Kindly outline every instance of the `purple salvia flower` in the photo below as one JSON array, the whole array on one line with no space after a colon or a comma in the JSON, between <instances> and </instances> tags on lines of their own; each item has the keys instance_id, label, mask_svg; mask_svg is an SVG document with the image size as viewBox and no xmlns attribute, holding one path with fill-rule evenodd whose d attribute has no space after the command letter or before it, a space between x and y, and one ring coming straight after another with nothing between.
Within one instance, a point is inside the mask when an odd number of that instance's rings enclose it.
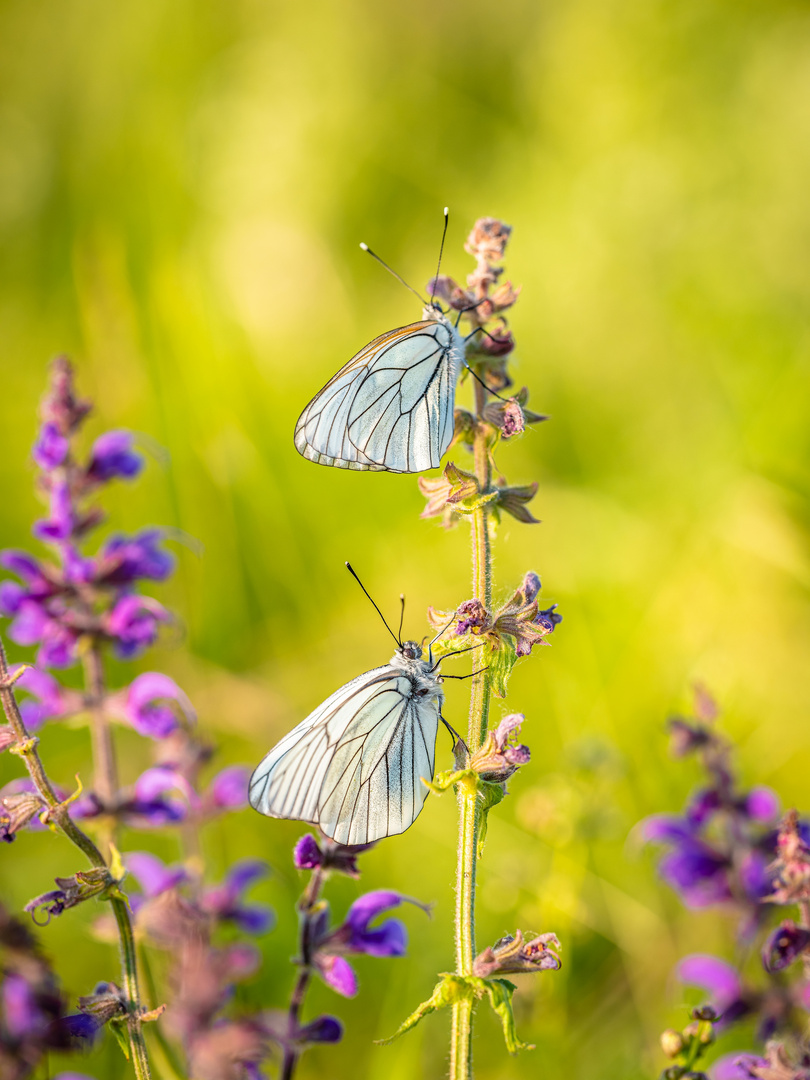
<instances>
[{"instance_id":1,"label":"purple salvia flower","mask_svg":"<svg viewBox=\"0 0 810 1080\"><path fill-rule=\"evenodd\" d=\"M55 678L44 671L31 667L24 671L18 680L16 685L30 694L34 700L23 700L19 707L29 732L37 730L46 720L62 716L77 711L81 706L81 699L78 693L65 689Z\"/></svg>"},{"instance_id":2,"label":"purple salvia flower","mask_svg":"<svg viewBox=\"0 0 810 1080\"><path fill-rule=\"evenodd\" d=\"M797 925L791 920L785 920L768 938L762 950L762 959L765 970L771 973L783 970L810 950L810 930Z\"/></svg>"},{"instance_id":3,"label":"purple salvia flower","mask_svg":"<svg viewBox=\"0 0 810 1080\"><path fill-rule=\"evenodd\" d=\"M461 604L456 612L457 622L456 635L462 636L487 626L488 614L480 599L472 599Z\"/></svg>"},{"instance_id":4,"label":"purple salvia flower","mask_svg":"<svg viewBox=\"0 0 810 1080\"><path fill-rule=\"evenodd\" d=\"M21 974L11 972L5 976L0 987L3 1009L3 1024L10 1035L16 1040L42 1032L49 1022L39 1009L33 989Z\"/></svg>"},{"instance_id":5,"label":"purple salvia flower","mask_svg":"<svg viewBox=\"0 0 810 1080\"><path fill-rule=\"evenodd\" d=\"M740 1017L751 1010L744 996L742 981L736 969L726 962L710 954L694 954L684 958L678 965L677 971L679 979L686 984L698 986L710 995L717 1012L721 1015L722 1021L727 1023Z\"/></svg>"},{"instance_id":6,"label":"purple salvia flower","mask_svg":"<svg viewBox=\"0 0 810 1080\"><path fill-rule=\"evenodd\" d=\"M32 452L33 459L40 469L47 471L53 470L64 463L69 451L69 441L59 430L56 424L52 422L47 422L42 425L37 441L34 445Z\"/></svg>"},{"instance_id":7,"label":"purple salvia flower","mask_svg":"<svg viewBox=\"0 0 810 1080\"><path fill-rule=\"evenodd\" d=\"M384 912L406 901L416 903L391 890L376 890L362 896L351 905L343 925L328 935L322 945L332 953L366 954L379 957L404 956L407 943L407 933L403 924L397 919L390 919L376 927L371 928L370 923Z\"/></svg>"},{"instance_id":8,"label":"purple salvia flower","mask_svg":"<svg viewBox=\"0 0 810 1080\"><path fill-rule=\"evenodd\" d=\"M70 488L67 482L63 480L59 480L52 483L50 494L50 515L49 519L37 521L33 527L33 535L42 540L49 542L59 542L69 539L73 533L76 522Z\"/></svg>"},{"instance_id":9,"label":"purple salvia flower","mask_svg":"<svg viewBox=\"0 0 810 1080\"><path fill-rule=\"evenodd\" d=\"M99 437L93 445L87 472L88 480L99 483L107 482L116 477L131 479L138 475L143 466L143 458L132 449L133 437L131 432L124 430L112 430Z\"/></svg>"},{"instance_id":10,"label":"purple salvia flower","mask_svg":"<svg viewBox=\"0 0 810 1080\"><path fill-rule=\"evenodd\" d=\"M766 825L772 824L780 817L780 799L771 788L763 786L756 786L747 795L744 802L744 810L748 817L753 820Z\"/></svg>"},{"instance_id":11,"label":"purple salvia flower","mask_svg":"<svg viewBox=\"0 0 810 1080\"><path fill-rule=\"evenodd\" d=\"M712 1080L754 1080L755 1074L750 1070L767 1068L768 1064L767 1060L752 1053L740 1053L736 1051L725 1055L715 1061L712 1067Z\"/></svg>"},{"instance_id":12,"label":"purple salvia flower","mask_svg":"<svg viewBox=\"0 0 810 1080\"><path fill-rule=\"evenodd\" d=\"M139 734L155 739L165 738L178 727L178 714L167 702L175 702L189 722L196 718L191 703L186 695L172 679L162 673L148 672L140 675L133 681L125 692L119 695L110 704L111 710L130 724Z\"/></svg>"},{"instance_id":13,"label":"purple salvia flower","mask_svg":"<svg viewBox=\"0 0 810 1080\"><path fill-rule=\"evenodd\" d=\"M119 535L111 537L104 546L100 554L99 580L105 584L128 585L139 579L163 581L171 574L175 563L173 556L158 546L165 537L165 530L152 528L143 530L131 537Z\"/></svg>"},{"instance_id":14,"label":"purple salvia flower","mask_svg":"<svg viewBox=\"0 0 810 1080\"><path fill-rule=\"evenodd\" d=\"M200 899L200 908L219 920L233 922L244 932L257 935L267 932L273 923L273 912L267 905L249 905L242 902L242 895L254 882L267 875L270 870L262 860L246 859L234 865L221 885L204 890Z\"/></svg>"},{"instance_id":15,"label":"purple salvia flower","mask_svg":"<svg viewBox=\"0 0 810 1080\"><path fill-rule=\"evenodd\" d=\"M126 868L137 880L145 897L152 898L187 881L188 875L184 867L180 865L167 866L156 856L147 852L131 852L126 855L124 860Z\"/></svg>"},{"instance_id":16,"label":"purple salvia flower","mask_svg":"<svg viewBox=\"0 0 810 1080\"><path fill-rule=\"evenodd\" d=\"M316 839L310 834L306 834L299 839L294 848L293 853L294 864L298 870L314 870L322 865L322 854Z\"/></svg>"},{"instance_id":17,"label":"purple salvia flower","mask_svg":"<svg viewBox=\"0 0 810 1080\"><path fill-rule=\"evenodd\" d=\"M357 992L357 978L350 964L341 956L317 953L314 958L314 962L316 969L323 979L331 988L344 997L354 997Z\"/></svg>"},{"instance_id":18,"label":"purple salvia flower","mask_svg":"<svg viewBox=\"0 0 810 1080\"><path fill-rule=\"evenodd\" d=\"M128 594L121 597L104 619L104 629L113 640L116 653L122 659L131 659L155 642L160 624L169 621L170 616L166 609L156 601L150 598L134 594Z\"/></svg>"},{"instance_id":19,"label":"purple salvia flower","mask_svg":"<svg viewBox=\"0 0 810 1080\"><path fill-rule=\"evenodd\" d=\"M93 559L83 557L72 544L66 543L62 546L61 554L65 580L71 584L82 585L89 583L94 579L96 572L96 566Z\"/></svg>"},{"instance_id":20,"label":"purple salvia flower","mask_svg":"<svg viewBox=\"0 0 810 1080\"><path fill-rule=\"evenodd\" d=\"M343 1034L343 1026L337 1018L329 1015L324 1015L299 1028L296 1034L296 1041L303 1043L321 1043L334 1044L340 1042Z\"/></svg>"},{"instance_id":21,"label":"purple salvia flower","mask_svg":"<svg viewBox=\"0 0 810 1080\"><path fill-rule=\"evenodd\" d=\"M702 908L733 899L728 877L728 859L700 839L690 838L681 842L674 850L663 857L659 864L659 871L664 880L680 894L686 906L694 908Z\"/></svg>"},{"instance_id":22,"label":"purple salvia flower","mask_svg":"<svg viewBox=\"0 0 810 1080\"><path fill-rule=\"evenodd\" d=\"M248 801L248 786L251 770L244 766L235 765L224 768L213 778L204 796L204 807L207 812L217 812L223 810L236 810L244 808Z\"/></svg>"}]
</instances>

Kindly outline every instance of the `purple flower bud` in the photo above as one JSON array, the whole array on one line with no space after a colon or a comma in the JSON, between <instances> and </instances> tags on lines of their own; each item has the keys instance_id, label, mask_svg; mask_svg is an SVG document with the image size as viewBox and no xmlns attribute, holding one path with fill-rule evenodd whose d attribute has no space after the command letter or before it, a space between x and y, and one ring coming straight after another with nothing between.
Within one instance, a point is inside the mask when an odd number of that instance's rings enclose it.
<instances>
[{"instance_id":1,"label":"purple flower bud","mask_svg":"<svg viewBox=\"0 0 810 1080\"><path fill-rule=\"evenodd\" d=\"M316 869L322 865L322 855L316 839L310 834L306 834L299 839L294 848L293 855L294 863L297 869L301 870L305 869L310 870Z\"/></svg>"},{"instance_id":2,"label":"purple flower bud","mask_svg":"<svg viewBox=\"0 0 810 1080\"><path fill-rule=\"evenodd\" d=\"M135 594L126 594L119 599L113 608L105 617L104 627L108 635L114 640L116 654L123 659L131 659L156 641L160 623L169 621L170 615L163 606L153 599Z\"/></svg>"},{"instance_id":3,"label":"purple flower bud","mask_svg":"<svg viewBox=\"0 0 810 1080\"><path fill-rule=\"evenodd\" d=\"M351 998L357 994L357 978L350 964L342 956L315 954L314 963L317 970L326 983L335 991L345 997Z\"/></svg>"},{"instance_id":4,"label":"purple flower bud","mask_svg":"<svg viewBox=\"0 0 810 1080\"><path fill-rule=\"evenodd\" d=\"M679 892L687 907L701 908L728 901L733 898L727 875L728 861L725 857L700 840L692 839L683 842L660 861L659 870L665 881Z\"/></svg>"},{"instance_id":5,"label":"purple flower bud","mask_svg":"<svg viewBox=\"0 0 810 1080\"><path fill-rule=\"evenodd\" d=\"M165 580L171 573L174 567L174 559L171 554L161 549L158 545L165 537L165 531L158 529L146 529L131 537L120 535L111 537L103 547L99 560L99 580L106 584L128 585L142 578L159 581Z\"/></svg>"},{"instance_id":6,"label":"purple flower bud","mask_svg":"<svg viewBox=\"0 0 810 1080\"><path fill-rule=\"evenodd\" d=\"M49 542L57 542L69 539L73 532L76 522L70 489L67 481L57 481L52 484L50 494L50 518L36 522L33 528L33 535L42 540Z\"/></svg>"},{"instance_id":7,"label":"purple flower bud","mask_svg":"<svg viewBox=\"0 0 810 1080\"><path fill-rule=\"evenodd\" d=\"M137 880L145 896L152 898L188 880L188 875L184 867L179 865L167 866L156 856L147 852L130 852L125 857L125 864L127 869Z\"/></svg>"},{"instance_id":8,"label":"purple flower bud","mask_svg":"<svg viewBox=\"0 0 810 1080\"><path fill-rule=\"evenodd\" d=\"M763 947L762 958L765 970L771 973L782 970L790 965L801 956L805 954L810 946L810 930L796 925L792 920L785 920L770 936Z\"/></svg>"},{"instance_id":9,"label":"purple flower bud","mask_svg":"<svg viewBox=\"0 0 810 1080\"><path fill-rule=\"evenodd\" d=\"M177 711L164 702L175 702L189 722L195 719L193 707L185 694L172 679L162 673L148 672L140 675L129 685L124 702L117 705L116 711L140 734L155 739L166 738L178 725Z\"/></svg>"},{"instance_id":10,"label":"purple flower bud","mask_svg":"<svg viewBox=\"0 0 810 1080\"><path fill-rule=\"evenodd\" d=\"M35 462L42 470L49 471L63 464L68 454L69 448L69 441L59 430L56 424L52 422L46 422L41 427L38 439L33 448L32 455Z\"/></svg>"},{"instance_id":11,"label":"purple flower bud","mask_svg":"<svg viewBox=\"0 0 810 1080\"><path fill-rule=\"evenodd\" d=\"M222 770L213 778L206 794L206 807L213 810L241 809L247 805L248 799L248 785L251 771L245 766L233 765Z\"/></svg>"},{"instance_id":12,"label":"purple flower bud","mask_svg":"<svg viewBox=\"0 0 810 1080\"><path fill-rule=\"evenodd\" d=\"M686 820L699 831L721 807L721 800L717 791L713 789L698 791L692 798L686 808L685 813Z\"/></svg>"},{"instance_id":13,"label":"purple flower bud","mask_svg":"<svg viewBox=\"0 0 810 1080\"><path fill-rule=\"evenodd\" d=\"M11 617L17 614L23 601L25 600L28 594L22 586L12 581L3 581L0 585L0 614L7 617Z\"/></svg>"},{"instance_id":14,"label":"purple flower bud","mask_svg":"<svg viewBox=\"0 0 810 1080\"><path fill-rule=\"evenodd\" d=\"M539 625L543 627L550 633L563 621L563 616L555 610L559 606L555 603L548 608L538 611L537 617L534 621Z\"/></svg>"},{"instance_id":15,"label":"purple flower bud","mask_svg":"<svg viewBox=\"0 0 810 1080\"><path fill-rule=\"evenodd\" d=\"M90 462L87 469L88 479L101 483L109 481L116 477L132 479L140 472L143 466L143 458L132 449L133 437L131 432L124 430L112 430L100 436L93 445Z\"/></svg>"},{"instance_id":16,"label":"purple flower bud","mask_svg":"<svg viewBox=\"0 0 810 1080\"><path fill-rule=\"evenodd\" d=\"M100 1019L84 1013L66 1015L60 1019L60 1025L72 1039L87 1043L92 1043L103 1025Z\"/></svg>"},{"instance_id":17,"label":"purple flower bud","mask_svg":"<svg viewBox=\"0 0 810 1080\"><path fill-rule=\"evenodd\" d=\"M309 1023L299 1028L297 1034L297 1041L303 1043L328 1043L332 1044L340 1042L343 1034L343 1026L337 1018L329 1015L324 1015Z\"/></svg>"},{"instance_id":18,"label":"purple flower bud","mask_svg":"<svg viewBox=\"0 0 810 1080\"><path fill-rule=\"evenodd\" d=\"M703 725L690 722L680 717L673 717L668 722L668 728L671 736L670 745L670 750L675 757L682 757L705 746L711 739L711 733Z\"/></svg>"},{"instance_id":19,"label":"purple flower bud","mask_svg":"<svg viewBox=\"0 0 810 1080\"><path fill-rule=\"evenodd\" d=\"M63 668L71 666L77 659L78 634L69 628L61 625L53 620L49 620L44 628L41 645L37 655L37 663L45 667L56 668Z\"/></svg>"},{"instance_id":20,"label":"purple flower bud","mask_svg":"<svg viewBox=\"0 0 810 1080\"><path fill-rule=\"evenodd\" d=\"M72 544L66 543L62 546L62 561L65 579L69 583L80 585L86 584L92 581L96 572L96 567L93 559L83 557Z\"/></svg>"},{"instance_id":21,"label":"purple flower bud","mask_svg":"<svg viewBox=\"0 0 810 1080\"><path fill-rule=\"evenodd\" d=\"M472 599L461 604L456 612L457 622L456 635L462 636L485 627L488 621L488 613L479 599Z\"/></svg>"}]
</instances>

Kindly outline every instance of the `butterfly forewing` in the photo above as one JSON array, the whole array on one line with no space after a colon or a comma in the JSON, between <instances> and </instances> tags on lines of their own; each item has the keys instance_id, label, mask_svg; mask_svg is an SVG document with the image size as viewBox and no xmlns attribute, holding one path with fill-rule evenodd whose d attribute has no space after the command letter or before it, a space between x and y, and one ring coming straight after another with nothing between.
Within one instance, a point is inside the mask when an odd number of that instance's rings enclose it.
<instances>
[{"instance_id":1,"label":"butterfly forewing","mask_svg":"<svg viewBox=\"0 0 810 1080\"><path fill-rule=\"evenodd\" d=\"M453 435L455 386L463 351L463 340L447 319L435 317L384 333L362 349L310 402L296 424L295 445L302 455L316 462L350 469L416 472L437 467Z\"/></svg>"},{"instance_id":2,"label":"butterfly forewing","mask_svg":"<svg viewBox=\"0 0 810 1080\"><path fill-rule=\"evenodd\" d=\"M420 811L428 790L422 780L432 779L439 706L436 698L425 700L412 696L412 681L396 668L388 665L368 672L341 688L283 739L259 765L250 781L250 804L268 816L303 819L319 826L326 835L345 845L363 844L406 830Z\"/></svg>"}]
</instances>

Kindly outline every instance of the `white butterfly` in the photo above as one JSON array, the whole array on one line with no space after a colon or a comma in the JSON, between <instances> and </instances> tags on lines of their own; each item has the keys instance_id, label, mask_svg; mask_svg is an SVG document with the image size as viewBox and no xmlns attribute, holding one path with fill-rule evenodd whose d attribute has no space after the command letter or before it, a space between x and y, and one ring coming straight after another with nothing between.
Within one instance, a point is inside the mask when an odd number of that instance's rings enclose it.
<instances>
[{"instance_id":1,"label":"white butterfly","mask_svg":"<svg viewBox=\"0 0 810 1080\"><path fill-rule=\"evenodd\" d=\"M257 811L271 817L302 820L318 826L326 836L344 845L361 845L406 831L420 813L434 773L435 747L439 719L459 738L441 714L444 699L443 682L429 647L426 661L420 643L400 640L388 629L399 645L389 663L366 672L340 688L292 730L264 757L249 781L249 802Z\"/></svg>"},{"instance_id":2,"label":"white butterfly","mask_svg":"<svg viewBox=\"0 0 810 1080\"><path fill-rule=\"evenodd\" d=\"M389 471L398 473L419 472L437 467L453 436L455 388L465 349L463 336L439 308L431 305L424 308L423 320L390 331L374 339L350 360L307 405L295 426L295 446L304 457L320 464L355 470Z\"/></svg>"},{"instance_id":3,"label":"white butterfly","mask_svg":"<svg viewBox=\"0 0 810 1080\"><path fill-rule=\"evenodd\" d=\"M423 660L420 645L406 640L387 664L362 674L338 690L288 734L266 756L250 778L249 795L251 806L267 816L303 820L318 826L325 835L344 845L363 845L405 831L417 817L429 790L423 782L433 780L435 745L444 691L430 661Z\"/></svg>"}]
</instances>

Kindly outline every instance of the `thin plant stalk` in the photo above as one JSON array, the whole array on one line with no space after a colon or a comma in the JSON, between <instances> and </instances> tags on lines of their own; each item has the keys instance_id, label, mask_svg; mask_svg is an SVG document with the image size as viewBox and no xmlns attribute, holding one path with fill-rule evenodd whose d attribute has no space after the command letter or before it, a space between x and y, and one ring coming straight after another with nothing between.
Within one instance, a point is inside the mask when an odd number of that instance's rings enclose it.
<instances>
[{"instance_id":1,"label":"thin plant stalk","mask_svg":"<svg viewBox=\"0 0 810 1080\"><path fill-rule=\"evenodd\" d=\"M292 1042L293 1036L299 1025L300 1015L304 1000L312 975L312 963L310 934L312 910L317 902L324 882L324 874L319 867L314 873L299 903L299 909L301 918L300 937L301 967L291 996L288 1014L288 1035L290 1040L286 1045L281 1075L281 1080L292 1080L301 1053Z\"/></svg>"},{"instance_id":2,"label":"thin plant stalk","mask_svg":"<svg viewBox=\"0 0 810 1080\"><path fill-rule=\"evenodd\" d=\"M0 698L6 718L17 739L13 752L22 759L39 795L48 808L48 817L86 857L93 867L109 869L107 862L96 845L72 820L66 803L60 801L46 773L37 749L38 738L30 736L18 707L3 645L0 640ZM142 1006L140 995L134 934L128 906L123 898L110 897L110 901L118 929L123 988L127 1002L127 1027L131 1061L137 1080L150 1080L151 1073L141 1021Z\"/></svg>"},{"instance_id":3,"label":"thin plant stalk","mask_svg":"<svg viewBox=\"0 0 810 1080\"><path fill-rule=\"evenodd\" d=\"M455 933L457 974L470 976L476 951L475 936L475 901L480 810L477 793L459 784L457 791L459 818L456 883ZM476 508L472 517L472 536L473 596L481 601L488 611L491 607L491 554L488 505ZM472 999L454 1002L452 1013L450 1068L450 1080L469 1080L472 1076L472 1035L474 1003ZM472 754L483 744L488 723L490 692L488 671L484 670L473 677L472 682L467 741ZM486 436L480 422L487 397L486 391L476 380L475 387L475 407L477 424L474 447L475 471L481 493L487 492L490 485L490 459Z\"/></svg>"}]
</instances>

